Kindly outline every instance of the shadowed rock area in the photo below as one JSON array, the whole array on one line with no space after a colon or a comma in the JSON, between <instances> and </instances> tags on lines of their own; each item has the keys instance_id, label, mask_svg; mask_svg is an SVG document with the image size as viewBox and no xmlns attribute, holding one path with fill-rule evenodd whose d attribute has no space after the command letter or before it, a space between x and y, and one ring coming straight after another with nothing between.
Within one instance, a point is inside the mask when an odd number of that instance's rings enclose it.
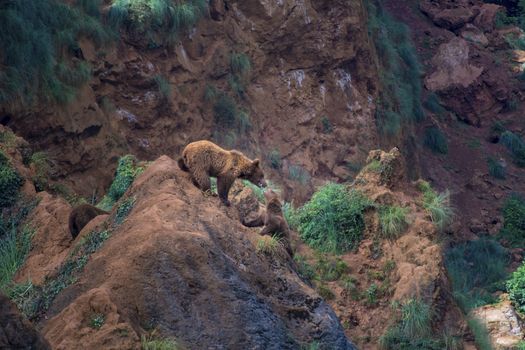
<instances>
[{"instance_id":1,"label":"shadowed rock area","mask_svg":"<svg viewBox=\"0 0 525 350\"><path fill-rule=\"evenodd\" d=\"M0 293L0 349L25 349L44 350L51 349L48 343L18 311L14 303L10 301L7 297Z\"/></svg>"},{"instance_id":2,"label":"shadowed rock area","mask_svg":"<svg viewBox=\"0 0 525 350\"><path fill-rule=\"evenodd\" d=\"M148 167L125 195L125 199L135 198L134 207L125 221L119 227L114 224L114 213L103 225L110 223L110 237L99 250L92 255L77 282L58 295L47 314L49 321L42 321L44 334L54 348L61 349L90 348L139 349L138 337L155 329L158 335L175 338L181 345L190 349L295 349L315 342L328 349L356 349L346 337L334 312L315 291L298 277L293 268L294 262L284 255L272 257L257 251L258 230L246 228L240 223L236 209L220 206L218 198L204 196L191 182L172 159L162 156ZM104 324L98 329L88 326L95 313L104 315Z\"/></svg>"}]
</instances>

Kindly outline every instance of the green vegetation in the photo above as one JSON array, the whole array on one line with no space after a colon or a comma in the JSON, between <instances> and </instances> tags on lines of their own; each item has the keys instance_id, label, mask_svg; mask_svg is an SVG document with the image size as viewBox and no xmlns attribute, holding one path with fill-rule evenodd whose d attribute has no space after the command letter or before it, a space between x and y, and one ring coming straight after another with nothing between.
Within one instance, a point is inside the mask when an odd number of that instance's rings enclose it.
<instances>
[{"instance_id":1,"label":"green vegetation","mask_svg":"<svg viewBox=\"0 0 525 350\"><path fill-rule=\"evenodd\" d=\"M332 133L333 129L333 127L329 119L325 116L323 116L321 120L323 133L328 134Z\"/></svg>"},{"instance_id":2,"label":"green vegetation","mask_svg":"<svg viewBox=\"0 0 525 350\"><path fill-rule=\"evenodd\" d=\"M394 306L397 314L395 322L380 338L379 343L380 349L387 350L437 350L448 349L445 345L445 340L433 336L431 324L433 312L428 304L418 299L409 299L402 303Z\"/></svg>"},{"instance_id":3,"label":"green vegetation","mask_svg":"<svg viewBox=\"0 0 525 350\"><path fill-rule=\"evenodd\" d=\"M522 248L525 243L525 198L518 194L511 194L505 201L502 210L503 218L504 222L498 238L502 240L511 247Z\"/></svg>"},{"instance_id":4,"label":"green vegetation","mask_svg":"<svg viewBox=\"0 0 525 350\"><path fill-rule=\"evenodd\" d=\"M419 185L419 189L423 194L423 206L430 216L431 220L439 230L445 229L452 221L454 213L453 209L450 203L450 195L448 191L439 194L433 190L428 182L424 181L420 181Z\"/></svg>"},{"instance_id":5,"label":"green vegetation","mask_svg":"<svg viewBox=\"0 0 525 350\"><path fill-rule=\"evenodd\" d=\"M259 202L264 203L265 201L265 197L264 195L265 189L258 186L254 184L247 180L243 180L242 182L244 186L248 187L252 190L254 194L257 198ZM270 187L270 184L268 184L269 186L267 187Z\"/></svg>"},{"instance_id":6,"label":"green vegetation","mask_svg":"<svg viewBox=\"0 0 525 350\"><path fill-rule=\"evenodd\" d=\"M520 167L525 167L525 142L520 136L513 133L509 131L504 131L500 138L500 142L508 149L512 156L515 164Z\"/></svg>"},{"instance_id":7,"label":"green vegetation","mask_svg":"<svg viewBox=\"0 0 525 350\"><path fill-rule=\"evenodd\" d=\"M378 288L377 284L373 283L365 290L366 304L369 306L373 306L377 305L378 301Z\"/></svg>"},{"instance_id":8,"label":"green vegetation","mask_svg":"<svg viewBox=\"0 0 525 350\"><path fill-rule=\"evenodd\" d=\"M296 181L303 185L305 185L309 182L311 177L307 170L302 167L299 165L290 165L288 169L288 176L291 180Z\"/></svg>"},{"instance_id":9,"label":"green vegetation","mask_svg":"<svg viewBox=\"0 0 525 350\"><path fill-rule=\"evenodd\" d=\"M226 129L234 129L244 133L248 131L251 127L251 122L247 113L238 109L235 102L231 97L224 93L219 93L214 103L213 108L214 116L216 125L220 126Z\"/></svg>"},{"instance_id":10,"label":"green vegetation","mask_svg":"<svg viewBox=\"0 0 525 350\"><path fill-rule=\"evenodd\" d=\"M163 102L168 102L171 96L172 90L171 92L171 87L167 78L161 75L156 75L154 78L155 83L157 87L157 89L160 95Z\"/></svg>"},{"instance_id":11,"label":"green vegetation","mask_svg":"<svg viewBox=\"0 0 525 350\"><path fill-rule=\"evenodd\" d=\"M271 256L275 256L279 255L282 251L283 247L282 239L277 235L271 236L263 236L258 238L256 246L256 251L259 253L266 254Z\"/></svg>"},{"instance_id":12,"label":"green vegetation","mask_svg":"<svg viewBox=\"0 0 525 350\"><path fill-rule=\"evenodd\" d=\"M281 168L282 164L281 156L279 151L276 149L275 149L271 151L268 157L268 159L272 168L278 170Z\"/></svg>"},{"instance_id":13,"label":"green vegetation","mask_svg":"<svg viewBox=\"0 0 525 350\"><path fill-rule=\"evenodd\" d=\"M492 293L504 288L503 282L507 276L506 267L509 261L509 256L507 252L498 242L488 239L482 238L475 241L470 241L460 244L448 249L445 255L445 263L452 285L454 292L454 296L459 306L467 313L474 308L487 304L495 302L496 300Z\"/></svg>"},{"instance_id":14,"label":"green vegetation","mask_svg":"<svg viewBox=\"0 0 525 350\"><path fill-rule=\"evenodd\" d=\"M141 338L141 350L175 350L179 349L179 346L175 340L171 339L160 339L153 336L147 336L142 335Z\"/></svg>"},{"instance_id":15,"label":"green vegetation","mask_svg":"<svg viewBox=\"0 0 525 350\"><path fill-rule=\"evenodd\" d=\"M232 53L231 57L230 58L230 66L232 73L240 76L244 76L248 74L251 70L251 65L249 57L246 54L242 53Z\"/></svg>"},{"instance_id":16,"label":"green vegetation","mask_svg":"<svg viewBox=\"0 0 525 350\"><path fill-rule=\"evenodd\" d=\"M119 205L116 212L114 220L115 224L118 225L122 224L133 208L133 207L135 203L135 198L133 197L129 197L122 201Z\"/></svg>"},{"instance_id":17,"label":"green vegetation","mask_svg":"<svg viewBox=\"0 0 525 350\"><path fill-rule=\"evenodd\" d=\"M317 257L317 262L314 266L314 270L319 280L324 281L334 281L338 280L349 271L349 267L344 261L337 257L333 258L328 255L323 254L319 254Z\"/></svg>"},{"instance_id":18,"label":"green vegetation","mask_svg":"<svg viewBox=\"0 0 525 350\"><path fill-rule=\"evenodd\" d=\"M90 256L101 247L104 242L110 237L111 233L107 231L100 232L94 231L84 237L76 246L54 276L46 278L42 287L37 287L27 282L21 286L17 286L16 290L24 290L24 294L18 294L14 299L19 307L29 319L37 318L40 314L48 310L56 296L64 289L76 281L78 276L88 262Z\"/></svg>"},{"instance_id":19,"label":"green vegetation","mask_svg":"<svg viewBox=\"0 0 525 350\"><path fill-rule=\"evenodd\" d=\"M436 127L430 127L425 130L424 141L425 146L427 147L435 153L446 154L448 153L448 147L447 140L445 136L441 130Z\"/></svg>"},{"instance_id":20,"label":"green vegetation","mask_svg":"<svg viewBox=\"0 0 525 350\"><path fill-rule=\"evenodd\" d=\"M356 248L360 241L364 227L364 210L372 205L370 200L356 190L348 190L345 185L330 183L317 190L311 199L302 208L298 209L292 221L296 223L297 228L302 239L309 245L322 252L330 252L341 253Z\"/></svg>"},{"instance_id":21,"label":"green vegetation","mask_svg":"<svg viewBox=\"0 0 525 350\"><path fill-rule=\"evenodd\" d=\"M294 258L294 259L297 265L297 271L299 275L300 276L304 279L308 281L313 281L316 276L316 272L314 268L310 265L302 255L296 254L295 253Z\"/></svg>"},{"instance_id":22,"label":"green vegetation","mask_svg":"<svg viewBox=\"0 0 525 350\"><path fill-rule=\"evenodd\" d=\"M105 316L106 315L98 313L100 314L94 314L91 319L90 322L90 327L94 329L100 329L104 324L105 320Z\"/></svg>"},{"instance_id":23,"label":"green vegetation","mask_svg":"<svg viewBox=\"0 0 525 350\"><path fill-rule=\"evenodd\" d=\"M505 167L501 164L501 162L491 157L487 157L487 162L489 170L489 174L493 177L497 179L505 179L506 177L506 171Z\"/></svg>"},{"instance_id":24,"label":"green vegetation","mask_svg":"<svg viewBox=\"0 0 525 350\"><path fill-rule=\"evenodd\" d=\"M74 99L77 89L91 78L91 69L85 61L73 61L69 60L79 48L77 40L80 36L89 38L99 45L108 42L111 37L97 18L82 10L85 6L77 7L55 0L19 0L3 2L0 6L0 39L3 49L0 55L0 63L2 67L0 74L0 104L13 103L32 104L37 101L67 103Z\"/></svg>"},{"instance_id":25,"label":"green vegetation","mask_svg":"<svg viewBox=\"0 0 525 350\"><path fill-rule=\"evenodd\" d=\"M525 314L525 264L522 264L517 270L512 273L511 278L507 282L506 286L509 294L509 298L512 302L517 311L521 314Z\"/></svg>"},{"instance_id":26,"label":"green vegetation","mask_svg":"<svg viewBox=\"0 0 525 350\"><path fill-rule=\"evenodd\" d=\"M113 0L108 15L108 21L113 28L123 28L137 35L140 35L149 39L149 46L153 48L166 44L171 44L175 42L183 31L187 30L194 26L206 14L207 8L207 0L187 0L174 2L169 0Z\"/></svg>"},{"instance_id":27,"label":"green vegetation","mask_svg":"<svg viewBox=\"0 0 525 350\"><path fill-rule=\"evenodd\" d=\"M14 204L18 197L19 190L23 183L23 179L14 168L6 154L0 150L0 209L4 207L8 207Z\"/></svg>"},{"instance_id":28,"label":"green vegetation","mask_svg":"<svg viewBox=\"0 0 525 350\"><path fill-rule=\"evenodd\" d=\"M472 317L467 317L467 324L469 328L474 336L475 343L477 347L477 349L482 350L493 350L493 349L488 332L485 326L477 319Z\"/></svg>"},{"instance_id":29,"label":"green vegetation","mask_svg":"<svg viewBox=\"0 0 525 350\"><path fill-rule=\"evenodd\" d=\"M440 117L442 117L446 114L447 110L442 106L437 95L436 94L432 92L433 93L429 93L424 103L424 107L428 110Z\"/></svg>"},{"instance_id":30,"label":"green vegetation","mask_svg":"<svg viewBox=\"0 0 525 350\"><path fill-rule=\"evenodd\" d=\"M11 223L11 225L6 225L0 220L1 230L6 232L0 232L0 291L5 292L7 291L14 275L24 262L26 257L30 250L32 237L33 237L34 231L28 227L24 227L19 231L16 226Z\"/></svg>"},{"instance_id":31,"label":"green vegetation","mask_svg":"<svg viewBox=\"0 0 525 350\"><path fill-rule=\"evenodd\" d=\"M395 206L388 206L380 208L379 213L379 219L381 227L381 237L392 240L396 239L407 227L408 223L406 220L406 216L410 210L407 208L403 208Z\"/></svg>"},{"instance_id":32,"label":"green vegetation","mask_svg":"<svg viewBox=\"0 0 525 350\"><path fill-rule=\"evenodd\" d=\"M34 169L35 174L32 178L34 184L37 191L42 191L46 189L50 170L50 167L48 158L47 153L43 152L36 152L31 155L29 163Z\"/></svg>"},{"instance_id":33,"label":"green vegetation","mask_svg":"<svg viewBox=\"0 0 525 350\"><path fill-rule=\"evenodd\" d=\"M118 201L131 185L137 176L143 172L145 168L138 165L138 160L132 155L125 155L119 159L114 179L108 191L108 193L97 206L104 210L110 210L116 201Z\"/></svg>"},{"instance_id":34,"label":"green vegetation","mask_svg":"<svg viewBox=\"0 0 525 350\"><path fill-rule=\"evenodd\" d=\"M335 296L330 287L323 283L321 283L316 286L317 291L322 298L326 300L331 300L335 298Z\"/></svg>"},{"instance_id":35,"label":"green vegetation","mask_svg":"<svg viewBox=\"0 0 525 350\"><path fill-rule=\"evenodd\" d=\"M376 122L380 131L388 135L395 135L399 133L404 124L424 119L424 113L421 104L421 69L415 48L411 40L408 27L404 24L397 21L384 10L379 1L367 1L369 19L368 24L369 35L373 40L378 54L380 69L381 95L377 102Z\"/></svg>"}]
</instances>

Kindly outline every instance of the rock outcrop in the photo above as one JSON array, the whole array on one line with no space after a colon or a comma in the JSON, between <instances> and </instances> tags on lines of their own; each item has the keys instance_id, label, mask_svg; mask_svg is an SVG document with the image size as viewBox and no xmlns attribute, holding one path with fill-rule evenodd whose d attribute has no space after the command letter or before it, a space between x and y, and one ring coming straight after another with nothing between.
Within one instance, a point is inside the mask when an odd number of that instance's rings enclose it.
<instances>
[{"instance_id":1,"label":"rock outcrop","mask_svg":"<svg viewBox=\"0 0 525 350\"><path fill-rule=\"evenodd\" d=\"M0 293L0 349L19 349L50 350L51 348L49 344L20 313L17 309L14 303L9 300L6 296Z\"/></svg>"},{"instance_id":2,"label":"rock outcrop","mask_svg":"<svg viewBox=\"0 0 525 350\"><path fill-rule=\"evenodd\" d=\"M75 283L58 294L46 315L39 321L45 335L54 349L100 348L109 349L138 349L140 336L154 330L159 336L174 338L186 348L271 349L293 349L316 342L326 349L355 349L344 332L333 310L314 290L299 278L293 268L294 262L283 256L270 256L256 250L258 230L244 227L240 222L237 209L221 207L218 198L206 196L197 189L171 158L162 156L150 165L135 181L122 200L134 200L133 210L121 225L116 224L114 211L98 229L108 228L110 237L89 259ZM44 245L36 245L27 261L32 261L49 249ZM97 329L91 325L94 315L101 315L102 323ZM70 252L76 248L77 241L70 248ZM48 280L57 277L48 273ZM85 229L77 239L86 234ZM49 221L42 220L43 227Z\"/></svg>"}]
</instances>

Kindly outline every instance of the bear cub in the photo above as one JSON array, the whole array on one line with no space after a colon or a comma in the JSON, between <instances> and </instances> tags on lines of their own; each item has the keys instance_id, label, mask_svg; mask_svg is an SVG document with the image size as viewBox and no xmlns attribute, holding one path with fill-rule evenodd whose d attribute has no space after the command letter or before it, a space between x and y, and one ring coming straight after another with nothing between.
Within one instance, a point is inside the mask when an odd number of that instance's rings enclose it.
<instances>
[{"instance_id":1,"label":"bear cub","mask_svg":"<svg viewBox=\"0 0 525 350\"><path fill-rule=\"evenodd\" d=\"M266 211L262 218L264 221L264 226L260 233L262 235L276 235L282 239L286 250L293 258L293 251L290 242L290 229L282 211L282 206L277 194L273 190L269 189L264 192L264 194L266 201Z\"/></svg>"},{"instance_id":2,"label":"bear cub","mask_svg":"<svg viewBox=\"0 0 525 350\"><path fill-rule=\"evenodd\" d=\"M81 231L92 219L99 215L109 214L109 213L92 205L88 204L81 204L73 209L70 214L69 219L69 230L74 240Z\"/></svg>"},{"instance_id":3,"label":"bear cub","mask_svg":"<svg viewBox=\"0 0 525 350\"><path fill-rule=\"evenodd\" d=\"M189 144L183 149L182 156L178 161L178 165L182 170L190 173L193 183L204 192L211 191L211 186L210 177L217 177L217 188L220 199L227 206L231 205L228 199L229 191L235 180L239 178L247 180L260 187L266 187L266 182L258 158L253 161L240 152L235 150L228 151L209 141L201 140Z\"/></svg>"}]
</instances>

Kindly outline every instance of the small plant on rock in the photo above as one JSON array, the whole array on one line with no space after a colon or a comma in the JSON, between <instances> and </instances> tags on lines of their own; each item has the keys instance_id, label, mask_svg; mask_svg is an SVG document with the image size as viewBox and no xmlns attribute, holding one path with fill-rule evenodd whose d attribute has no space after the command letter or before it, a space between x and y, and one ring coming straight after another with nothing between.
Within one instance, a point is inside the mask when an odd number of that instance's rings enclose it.
<instances>
[{"instance_id":1,"label":"small plant on rock","mask_svg":"<svg viewBox=\"0 0 525 350\"><path fill-rule=\"evenodd\" d=\"M266 254L271 256L275 256L280 254L283 249L283 245L282 240L277 234L272 236L263 236L258 238L256 247L256 251L259 253Z\"/></svg>"},{"instance_id":2,"label":"small plant on rock","mask_svg":"<svg viewBox=\"0 0 525 350\"><path fill-rule=\"evenodd\" d=\"M100 313L98 314L93 315L90 321L90 327L94 329L99 329L104 325L105 319L105 315Z\"/></svg>"}]
</instances>

